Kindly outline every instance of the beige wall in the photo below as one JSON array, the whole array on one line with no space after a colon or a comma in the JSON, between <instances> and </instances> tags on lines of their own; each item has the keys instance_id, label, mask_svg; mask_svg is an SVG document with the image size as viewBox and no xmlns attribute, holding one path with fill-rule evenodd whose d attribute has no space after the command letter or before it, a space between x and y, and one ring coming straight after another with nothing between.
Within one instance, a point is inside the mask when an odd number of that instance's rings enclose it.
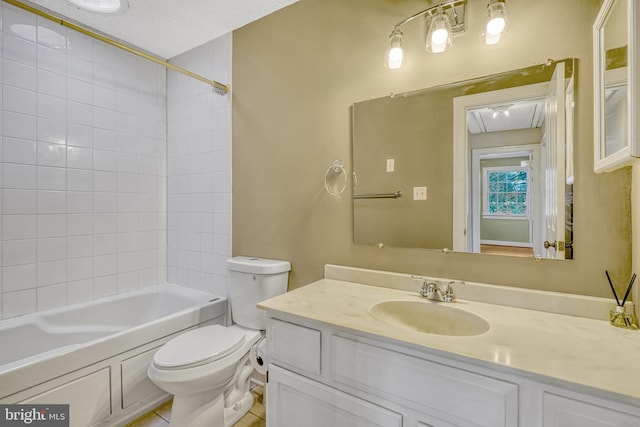
<instances>
[{"instance_id":1,"label":"beige wall","mask_svg":"<svg viewBox=\"0 0 640 427\"><path fill-rule=\"evenodd\" d=\"M233 57L233 253L287 259L294 265L289 286L293 289L322 277L324 264L331 263L575 293L609 296L603 269L614 271L614 280L624 281L630 273L630 173L628 169L604 175L593 174L592 80L591 26L597 12L598 0L537 1L515 0L508 2L511 24L510 35L498 46L483 46L479 36L485 0L469 0L467 33L455 39L453 49L441 55L426 55L423 46L423 23L418 20L403 27L408 64L400 70L388 70L383 67L383 54L394 23L424 8L423 0L303 0L234 32ZM351 104L362 100L543 63L548 58L555 58L578 57L576 108L575 261L534 260L473 254L448 254L427 250L357 246L352 243L352 202L349 190L337 198L324 192L324 173L334 159L343 159L350 171L351 155Z\"/></svg>"},{"instance_id":2,"label":"beige wall","mask_svg":"<svg viewBox=\"0 0 640 427\"><path fill-rule=\"evenodd\" d=\"M452 141L453 119L452 91L444 89L414 96L400 97L385 97L354 104L353 110L353 171L357 176L354 194L386 193L401 190L404 194L400 199L380 199L354 200L354 241L359 244L375 245L382 242L385 246L439 249L453 247L453 199L452 195L453 179L453 145L445 141ZM413 201L413 187L427 186L427 200ZM395 169L393 173L386 172L386 161L389 157L395 159Z\"/></svg>"}]
</instances>

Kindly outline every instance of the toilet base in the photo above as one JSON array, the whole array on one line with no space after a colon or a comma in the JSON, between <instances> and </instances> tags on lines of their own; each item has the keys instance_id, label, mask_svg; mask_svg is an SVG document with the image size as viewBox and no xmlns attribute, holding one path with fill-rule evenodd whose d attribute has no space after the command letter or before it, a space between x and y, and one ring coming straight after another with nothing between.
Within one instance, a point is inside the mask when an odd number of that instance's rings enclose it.
<instances>
[{"instance_id":1,"label":"toilet base","mask_svg":"<svg viewBox=\"0 0 640 427\"><path fill-rule=\"evenodd\" d=\"M175 397L172 408L170 419L169 427L231 427L250 410L254 402L254 397L250 392L246 392L245 395L238 399L233 405L228 408L224 407L224 398L221 393L216 397L199 395L192 397Z\"/></svg>"},{"instance_id":2,"label":"toilet base","mask_svg":"<svg viewBox=\"0 0 640 427\"><path fill-rule=\"evenodd\" d=\"M224 423L225 427L230 427L234 424L248 412L253 405L254 401L253 395L248 391L245 396L229 408L224 408Z\"/></svg>"}]
</instances>

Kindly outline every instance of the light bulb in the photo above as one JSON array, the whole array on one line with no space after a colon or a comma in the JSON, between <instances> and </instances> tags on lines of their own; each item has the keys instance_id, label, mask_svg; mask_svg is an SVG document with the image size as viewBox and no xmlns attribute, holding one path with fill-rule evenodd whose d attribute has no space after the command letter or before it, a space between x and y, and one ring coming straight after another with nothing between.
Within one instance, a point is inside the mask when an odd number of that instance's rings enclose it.
<instances>
[{"instance_id":1,"label":"light bulb","mask_svg":"<svg viewBox=\"0 0 640 427\"><path fill-rule=\"evenodd\" d=\"M121 0L67 0L76 6L93 12L104 13L113 13L119 11L121 8Z\"/></svg>"},{"instance_id":2,"label":"light bulb","mask_svg":"<svg viewBox=\"0 0 640 427\"><path fill-rule=\"evenodd\" d=\"M433 53L441 53L451 46L451 26L448 15L440 8L437 13L432 17L429 25L429 29L427 33L426 48L427 51Z\"/></svg>"},{"instance_id":3,"label":"light bulb","mask_svg":"<svg viewBox=\"0 0 640 427\"><path fill-rule=\"evenodd\" d=\"M446 43L448 36L448 32L446 29L440 28L442 29L438 29L433 32L431 37L432 39L432 43L435 45L443 45Z\"/></svg>"},{"instance_id":4,"label":"light bulb","mask_svg":"<svg viewBox=\"0 0 640 427\"><path fill-rule=\"evenodd\" d=\"M386 53L385 58L385 64L387 68L392 69L397 69L402 66L403 58L404 54L403 53L402 44L403 36L401 31L397 28L392 31L389 40L389 47Z\"/></svg>"},{"instance_id":5,"label":"light bulb","mask_svg":"<svg viewBox=\"0 0 640 427\"><path fill-rule=\"evenodd\" d=\"M401 47L394 47L389 50L388 57L388 69L397 69L401 67L403 59L403 51Z\"/></svg>"},{"instance_id":6,"label":"light bulb","mask_svg":"<svg viewBox=\"0 0 640 427\"><path fill-rule=\"evenodd\" d=\"M485 24L483 28L482 36L483 36L487 45L491 45L499 43L506 29L508 24L505 4L504 0L491 0L487 6L487 13L484 20Z\"/></svg>"},{"instance_id":7,"label":"light bulb","mask_svg":"<svg viewBox=\"0 0 640 427\"><path fill-rule=\"evenodd\" d=\"M505 20L502 16L498 16L491 19L487 24L486 30L488 34L495 35L501 33L504 29L506 25L506 21Z\"/></svg>"}]
</instances>

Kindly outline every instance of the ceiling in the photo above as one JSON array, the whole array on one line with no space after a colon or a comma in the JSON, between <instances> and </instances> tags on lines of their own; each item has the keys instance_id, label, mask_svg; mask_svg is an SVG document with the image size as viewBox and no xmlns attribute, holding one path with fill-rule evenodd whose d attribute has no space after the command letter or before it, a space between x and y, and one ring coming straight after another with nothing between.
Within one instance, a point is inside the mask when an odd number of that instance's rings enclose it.
<instances>
[{"instance_id":1,"label":"ceiling","mask_svg":"<svg viewBox=\"0 0 640 427\"><path fill-rule=\"evenodd\" d=\"M47 10L62 18L108 35L163 58L169 59L221 36L297 1L298 0L128 0L128 8L114 14L103 15L81 9L64 0L31 0L31 3Z\"/></svg>"},{"instance_id":2,"label":"ceiling","mask_svg":"<svg viewBox=\"0 0 640 427\"><path fill-rule=\"evenodd\" d=\"M496 132L510 130L537 128L541 127L545 118L544 103L544 99L515 102L510 104L489 106L468 111L468 129L471 134Z\"/></svg>"}]
</instances>

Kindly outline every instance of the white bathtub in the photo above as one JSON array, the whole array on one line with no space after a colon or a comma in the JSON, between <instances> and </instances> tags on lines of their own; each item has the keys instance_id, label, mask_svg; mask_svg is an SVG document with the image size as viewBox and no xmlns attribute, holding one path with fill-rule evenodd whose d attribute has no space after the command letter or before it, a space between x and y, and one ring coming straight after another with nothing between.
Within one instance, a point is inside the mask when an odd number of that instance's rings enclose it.
<instances>
[{"instance_id":1,"label":"white bathtub","mask_svg":"<svg viewBox=\"0 0 640 427\"><path fill-rule=\"evenodd\" d=\"M150 382L146 376L146 369L157 348L182 331L207 324L224 323L227 310L226 298L173 285L160 285L142 290L0 321L0 403L40 403L44 404L69 403L71 427L106 426L123 425L169 396Z\"/></svg>"}]
</instances>

